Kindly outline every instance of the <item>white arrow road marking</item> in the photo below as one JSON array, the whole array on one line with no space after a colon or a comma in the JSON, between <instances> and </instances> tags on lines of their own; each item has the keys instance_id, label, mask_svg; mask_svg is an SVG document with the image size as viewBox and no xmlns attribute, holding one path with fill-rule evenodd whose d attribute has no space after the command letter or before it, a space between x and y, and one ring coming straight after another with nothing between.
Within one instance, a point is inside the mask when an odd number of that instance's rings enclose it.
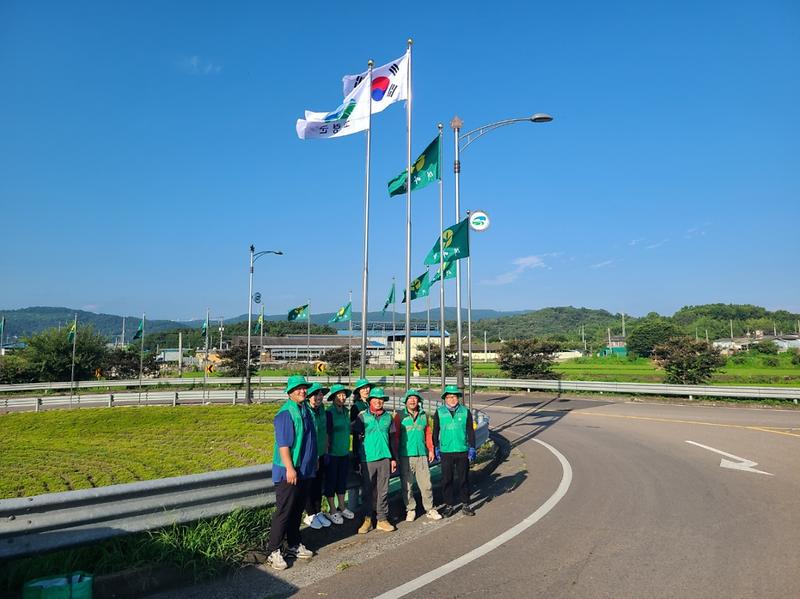
<instances>
[{"instance_id":1,"label":"white arrow road marking","mask_svg":"<svg viewBox=\"0 0 800 599\"><path fill-rule=\"evenodd\" d=\"M749 472L758 473L770 476L773 476L773 474L752 468L759 463L743 458L742 458L702 444L687 440L686 443L688 443L702 448L738 461L734 462L723 458L720 463L720 467Z\"/></svg>"}]
</instances>

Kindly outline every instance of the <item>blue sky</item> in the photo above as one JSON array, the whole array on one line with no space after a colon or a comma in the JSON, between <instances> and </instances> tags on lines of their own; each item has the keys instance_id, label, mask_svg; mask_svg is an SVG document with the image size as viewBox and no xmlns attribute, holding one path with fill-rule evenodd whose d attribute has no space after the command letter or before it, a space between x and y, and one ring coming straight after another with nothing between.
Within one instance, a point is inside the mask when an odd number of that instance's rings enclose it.
<instances>
[{"instance_id":1,"label":"blue sky","mask_svg":"<svg viewBox=\"0 0 800 599\"><path fill-rule=\"evenodd\" d=\"M2 207L0 308L52 305L161 318L199 318L208 306L215 315L233 316L247 312L247 246L285 251L282 257L266 256L256 263L255 289L263 293L268 314L282 312L311 298L314 312L336 310L351 288L359 310L364 192L364 134L331 140L299 141L293 126L304 110L334 110L341 100L341 76L363 70L371 57L380 65L403 55L408 36L414 39L413 155L418 155L436 133L436 123L460 115L466 128L541 111L556 117L552 124L518 124L490 133L462 154L462 209L486 209L493 221L489 231L473 237L473 306L505 310L564 305L596 307L638 315L654 310L668 315L687 303L736 302L800 311L798 273L800 206L800 7L793 1L746 2L499 2L433 3L410 9L401 3L288 3L44 2L6 0L0 4L0 203ZM388 199L385 183L405 167L405 111L399 103L374 117L370 257L370 307L381 308L393 275L405 276L404 198ZM413 195L412 260L415 277L438 232L438 193L433 185ZM444 153L446 221L453 223L452 133L448 128ZM453 305L453 283L447 282L448 305Z\"/></svg>"}]
</instances>

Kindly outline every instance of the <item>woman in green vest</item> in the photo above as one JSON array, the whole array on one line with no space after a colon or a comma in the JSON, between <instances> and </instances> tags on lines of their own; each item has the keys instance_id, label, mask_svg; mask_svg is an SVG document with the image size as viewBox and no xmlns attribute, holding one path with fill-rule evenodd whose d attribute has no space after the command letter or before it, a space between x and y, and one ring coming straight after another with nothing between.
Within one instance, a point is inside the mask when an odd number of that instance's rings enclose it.
<instances>
[{"instance_id":1,"label":"woman in green vest","mask_svg":"<svg viewBox=\"0 0 800 599\"><path fill-rule=\"evenodd\" d=\"M407 513L406 522L414 521L416 517L416 510L414 506L413 485L415 481L421 493L422 505L428 518L436 521L442 518L433 505L429 464L434 458L434 448L432 440L432 427L427 415L422 409L422 397L415 389L409 389L404 396L405 410L394 416L397 440L403 498Z\"/></svg>"},{"instance_id":2,"label":"woman in green vest","mask_svg":"<svg viewBox=\"0 0 800 599\"><path fill-rule=\"evenodd\" d=\"M325 395L330 390L314 382L308 390L306 398L310 412L314 420L317 448L317 456L318 464L317 475L310 484L306 507L306 515L304 522L313 529L318 529L331 526L331 521L321 509L322 487L325 470L324 457L328 452L327 413L323 405Z\"/></svg>"},{"instance_id":3,"label":"woman in green vest","mask_svg":"<svg viewBox=\"0 0 800 599\"><path fill-rule=\"evenodd\" d=\"M349 463L351 431L348 410L344 403L351 393L344 385L334 384L331 388L328 398L331 403L326 410L328 450L326 455L325 492L329 507L329 518L333 523L338 525L343 524L344 519L354 519L354 513L346 507L345 498L349 468ZM338 509L335 509L334 494L338 500Z\"/></svg>"},{"instance_id":4,"label":"woman in green vest","mask_svg":"<svg viewBox=\"0 0 800 599\"><path fill-rule=\"evenodd\" d=\"M454 514L454 479L458 479L458 493L464 515L474 516L474 512L468 503L470 494L468 475L470 463L474 461L476 455L475 444L475 436L471 412L460 401L462 394L458 387L448 384L441 395L445 405L440 406L434 414L434 422L433 441L437 458L441 460L442 486L445 505L441 511L444 517Z\"/></svg>"},{"instance_id":5,"label":"woman in green vest","mask_svg":"<svg viewBox=\"0 0 800 599\"><path fill-rule=\"evenodd\" d=\"M366 461L365 460L361 440L358 435L353 434L352 439L352 450L354 470L361 475L362 484L360 489L361 497L360 502L365 510L371 500L371 488L367 479ZM359 414L369 409L369 394L372 388L372 384L365 378L361 378L356 381L350 411L351 426L356 420Z\"/></svg>"},{"instance_id":6,"label":"woman in green vest","mask_svg":"<svg viewBox=\"0 0 800 599\"><path fill-rule=\"evenodd\" d=\"M369 392L369 409L361 412L353 423L354 436L358 437L361 441L365 463L362 467L362 477L369 489L370 503L365 503L365 518L357 533L364 534L373 529L373 516L377 517L375 528L387 532L394 531L395 527L388 521L388 490L390 474L396 470L396 451L393 419L391 414L383 409L386 396L382 388L376 387Z\"/></svg>"}]
</instances>

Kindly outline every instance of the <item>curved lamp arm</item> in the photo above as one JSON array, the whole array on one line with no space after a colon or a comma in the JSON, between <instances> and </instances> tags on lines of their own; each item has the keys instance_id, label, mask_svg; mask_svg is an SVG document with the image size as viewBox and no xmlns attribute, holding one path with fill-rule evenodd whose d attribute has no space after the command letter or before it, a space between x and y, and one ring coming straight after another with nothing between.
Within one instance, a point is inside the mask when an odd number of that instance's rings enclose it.
<instances>
[{"instance_id":1,"label":"curved lamp arm","mask_svg":"<svg viewBox=\"0 0 800 599\"><path fill-rule=\"evenodd\" d=\"M537 113L531 116L526 117L503 120L479 127L461 135L459 138L460 146L460 151L463 151L472 143L487 133L504 126L519 122L524 122L543 123L552 121L553 117L544 113Z\"/></svg>"}]
</instances>

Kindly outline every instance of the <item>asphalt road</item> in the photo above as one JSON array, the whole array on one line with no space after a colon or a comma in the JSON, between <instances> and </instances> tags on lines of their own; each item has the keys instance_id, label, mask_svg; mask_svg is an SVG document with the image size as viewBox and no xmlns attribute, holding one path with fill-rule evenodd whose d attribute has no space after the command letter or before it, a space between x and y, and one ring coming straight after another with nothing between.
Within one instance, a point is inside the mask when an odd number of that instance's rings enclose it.
<instances>
[{"instance_id":1,"label":"asphalt road","mask_svg":"<svg viewBox=\"0 0 800 599\"><path fill-rule=\"evenodd\" d=\"M563 479L563 468L553 453L535 440L545 441L568 459L573 477L565 495L548 514L520 534L476 560L407 594L411 597L652 597L689 598L800 597L800 411L554 399L549 401L513 395L497 401L479 397L475 403L491 415L494 430L509 440L515 449L507 465L496 472L497 479L517 479L516 487L481 505L475 518L464 518L372 560L300 590L298 597L376 597L449 562L514 527L548 500ZM768 474L720 467L721 459L737 461L687 441L756 462L755 468ZM524 464L526 473L514 472Z\"/></svg>"}]
</instances>

